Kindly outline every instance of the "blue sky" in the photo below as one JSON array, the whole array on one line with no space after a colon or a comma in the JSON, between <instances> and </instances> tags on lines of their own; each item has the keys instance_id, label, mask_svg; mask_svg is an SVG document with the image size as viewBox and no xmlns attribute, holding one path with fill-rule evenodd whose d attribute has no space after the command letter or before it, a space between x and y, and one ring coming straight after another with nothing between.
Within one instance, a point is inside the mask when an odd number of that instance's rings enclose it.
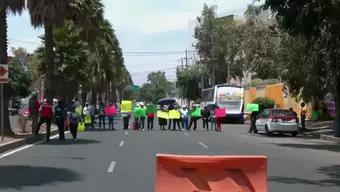
<instances>
[{"instance_id":1,"label":"blue sky","mask_svg":"<svg viewBox=\"0 0 340 192\"><path fill-rule=\"evenodd\" d=\"M204 3L218 5L217 13L221 15L230 14L234 14L241 15L247 6L253 0L103 0L105 7L105 17L112 22L124 52L173 51L183 51L188 48L191 42L191 32L189 32L189 22L195 20L200 14ZM125 56L125 63L133 78L134 83L140 85L146 82L147 75L149 72L161 70L165 71L169 80L176 80L175 67L181 63L179 59L185 55L179 53L177 55L147 56ZM33 52L40 43L38 36L43 35L43 30L31 28L28 13L24 12L21 17L10 15L8 20L9 26L9 47L16 47L20 46L26 48L29 52Z\"/></svg>"}]
</instances>

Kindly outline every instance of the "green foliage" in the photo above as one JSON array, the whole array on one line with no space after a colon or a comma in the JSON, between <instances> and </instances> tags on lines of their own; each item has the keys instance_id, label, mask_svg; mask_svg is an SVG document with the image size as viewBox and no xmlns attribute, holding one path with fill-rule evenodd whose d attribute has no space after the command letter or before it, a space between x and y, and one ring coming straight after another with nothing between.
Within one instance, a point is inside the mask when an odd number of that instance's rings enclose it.
<instances>
[{"instance_id":1,"label":"green foliage","mask_svg":"<svg viewBox=\"0 0 340 192\"><path fill-rule=\"evenodd\" d=\"M198 67L199 66L189 66L189 68L185 69L177 69L177 85L179 89L179 93L180 97L185 98L189 100L195 100L200 97L200 94L201 90L199 86L200 78L200 71Z\"/></svg>"},{"instance_id":2,"label":"green foliage","mask_svg":"<svg viewBox=\"0 0 340 192\"><path fill-rule=\"evenodd\" d=\"M22 48L17 48L19 49L12 49L14 52L15 56L9 64L9 68L10 74L9 72L9 77L11 80L11 85L12 93L14 97L19 97L23 98L28 96L30 93L30 89L32 78L31 74L27 67L28 62L29 58L27 51Z\"/></svg>"},{"instance_id":3,"label":"green foliage","mask_svg":"<svg viewBox=\"0 0 340 192\"><path fill-rule=\"evenodd\" d=\"M173 83L170 82L166 79L165 72L157 71L159 72L153 72L149 74L148 75L148 83L145 83L142 87L140 96L141 100L156 103L159 99L167 97L172 97L173 95L172 96Z\"/></svg>"},{"instance_id":4,"label":"green foliage","mask_svg":"<svg viewBox=\"0 0 340 192\"><path fill-rule=\"evenodd\" d=\"M263 111L264 109L273 108L275 105L275 101L266 97L259 97L255 99L252 103L259 104L260 111Z\"/></svg>"}]
</instances>

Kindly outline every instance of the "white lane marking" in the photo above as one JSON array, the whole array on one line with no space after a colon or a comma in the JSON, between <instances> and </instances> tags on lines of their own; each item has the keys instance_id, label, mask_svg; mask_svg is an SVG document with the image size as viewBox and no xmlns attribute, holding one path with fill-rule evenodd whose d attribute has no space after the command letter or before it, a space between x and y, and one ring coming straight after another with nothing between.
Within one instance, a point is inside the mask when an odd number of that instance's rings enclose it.
<instances>
[{"instance_id":1,"label":"white lane marking","mask_svg":"<svg viewBox=\"0 0 340 192\"><path fill-rule=\"evenodd\" d=\"M123 141L121 141L119 145L120 147L124 147L123 146L125 142Z\"/></svg>"},{"instance_id":2,"label":"white lane marking","mask_svg":"<svg viewBox=\"0 0 340 192\"><path fill-rule=\"evenodd\" d=\"M18 148L6 153L4 153L0 156L0 160L1 159L5 157L7 157L13 154L23 150L31 147L35 145L41 144L42 143L46 141L44 140L40 141L39 141L35 143L23 146ZM51 137L50 138L50 139L54 139L58 137L60 135L56 134L58 135L55 135ZM64 133L66 134L70 132L68 131L66 132Z\"/></svg>"},{"instance_id":3,"label":"white lane marking","mask_svg":"<svg viewBox=\"0 0 340 192\"><path fill-rule=\"evenodd\" d=\"M190 135L186 132L184 132L184 135L188 136Z\"/></svg>"},{"instance_id":4,"label":"white lane marking","mask_svg":"<svg viewBox=\"0 0 340 192\"><path fill-rule=\"evenodd\" d=\"M110 163L110 165L107 171L108 173L112 173L115 167L116 163L117 162L113 161Z\"/></svg>"},{"instance_id":5,"label":"white lane marking","mask_svg":"<svg viewBox=\"0 0 340 192\"><path fill-rule=\"evenodd\" d=\"M208 146L201 142L199 142L199 146L200 145L203 147L208 149Z\"/></svg>"},{"instance_id":6,"label":"white lane marking","mask_svg":"<svg viewBox=\"0 0 340 192\"><path fill-rule=\"evenodd\" d=\"M125 135L128 135L128 131L125 131Z\"/></svg>"}]
</instances>

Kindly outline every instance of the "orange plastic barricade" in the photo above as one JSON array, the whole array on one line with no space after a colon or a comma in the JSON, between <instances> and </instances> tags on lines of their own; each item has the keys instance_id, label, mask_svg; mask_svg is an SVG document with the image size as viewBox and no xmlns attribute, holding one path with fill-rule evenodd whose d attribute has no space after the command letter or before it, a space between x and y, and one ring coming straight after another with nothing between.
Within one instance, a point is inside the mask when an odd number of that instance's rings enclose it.
<instances>
[{"instance_id":1,"label":"orange plastic barricade","mask_svg":"<svg viewBox=\"0 0 340 192\"><path fill-rule=\"evenodd\" d=\"M157 157L156 192L227 192L267 192L267 158L264 156L191 156L167 155L159 154Z\"/></svg>"}]
</instances>

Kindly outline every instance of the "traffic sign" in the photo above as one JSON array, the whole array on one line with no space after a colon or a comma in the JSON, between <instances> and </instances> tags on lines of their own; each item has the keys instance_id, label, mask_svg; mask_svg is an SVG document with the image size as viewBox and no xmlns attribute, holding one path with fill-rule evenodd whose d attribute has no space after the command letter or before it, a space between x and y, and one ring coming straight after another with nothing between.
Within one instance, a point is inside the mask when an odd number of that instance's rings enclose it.
<instances>
[{"instance_id":1,"label":"traffic sign","mask_svg":"<svg viewBox=\"0 0 340 192\"><path fill-rule=\"evenodd\" d=\"M8 83L9 80L8 75L8 65L2 64L0 64L0 84L4 83Z\"/></svg>"}]
</instances>

